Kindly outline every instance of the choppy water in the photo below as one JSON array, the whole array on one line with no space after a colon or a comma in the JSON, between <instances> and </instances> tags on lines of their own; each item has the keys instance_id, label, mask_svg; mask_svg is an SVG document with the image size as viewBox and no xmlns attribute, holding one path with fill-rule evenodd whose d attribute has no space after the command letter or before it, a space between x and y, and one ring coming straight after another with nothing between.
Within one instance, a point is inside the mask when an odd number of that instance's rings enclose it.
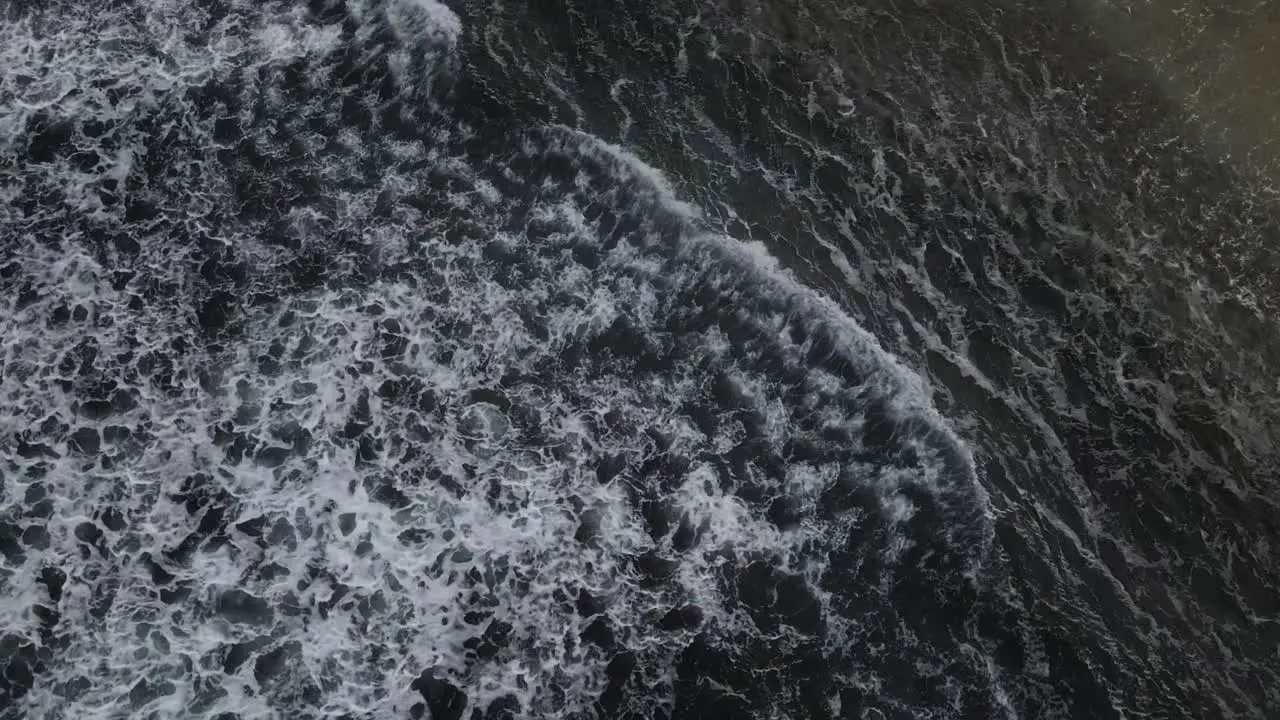
<instances>
[{"instance_id":1,"label":"choppy water","mask_svg":"<svg viewBox=\"0 0 1280 720\"><path fill-rule=\"evenodd\" d=\"M1171 144L1141 82L1085 70L1091 49L1063 32L1070 8L978 7L962 12L874 3L843 9L810 2L684 2L514 6L433 0L191 3L157 1L7 5L0 43L0 717L567 718L1263 717L1280 705L1275 389L1267 242L1278 228L1266 195L1190 140Z\"/></svg>"}]
</instances>

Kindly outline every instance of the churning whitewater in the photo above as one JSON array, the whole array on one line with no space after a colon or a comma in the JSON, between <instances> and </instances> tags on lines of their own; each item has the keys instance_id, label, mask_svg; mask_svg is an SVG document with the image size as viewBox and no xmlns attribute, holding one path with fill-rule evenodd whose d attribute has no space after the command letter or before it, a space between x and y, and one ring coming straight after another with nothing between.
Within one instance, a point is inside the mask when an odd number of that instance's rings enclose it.
<instances>
[{"instance_id":1,"label":"churning whitewater","mask_svg":"<svg viewBox=\"0 0 1280 720\"><path fill-rule=\"evenodd\" d=\"M931 406L925 387L834 304L790 278L763 249L728 238L627 151L567 127L483 121L456 52L463 23L434 0L326 4L154 2L85 6L47 3L11 16L0 30L0 244L0 547L2 555L0 716L102 718L845 717L851 696L880 690L892 711L1008 713L1000 677L963 618L983 584L992 520L968 450ZM928 678L907 695L891 692L906 672Z\"/></svg>"},{"instance_id":2,"label":"churning whitewater","mask_svg":"<svg viewBox=\"0 0 1280 720\"><path fill-rule=\"evenodd\" d=\"M1262 718L1280 704L1280 397L1276 391L1280 178L1247 41L1268 22L1264 8L1220 10L1208 3L836 0L447 0L0 1L0 718L754 720Z\"/></svg>"}]
</instances>

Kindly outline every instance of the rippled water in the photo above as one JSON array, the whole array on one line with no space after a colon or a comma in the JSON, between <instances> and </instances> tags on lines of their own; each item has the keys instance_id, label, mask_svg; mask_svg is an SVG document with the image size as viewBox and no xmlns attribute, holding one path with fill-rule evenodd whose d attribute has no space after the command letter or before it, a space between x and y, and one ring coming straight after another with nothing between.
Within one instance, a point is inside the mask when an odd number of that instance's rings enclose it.
<instances>
[{"instance_id":1,"label":"rippled water","mask_svg":"<svg viewBox=\"0 0 1280 720\"><path fill-rule=\"evenodd\" d=\"M1275 410L1265 242L1278 227L1262 192L1189 140L1171 149L1159 123L1133 108L1144 89L1080 72L1087 51L1051 31L1063 8L936 9L742 2L505 5L434 0L188 3L153 1L7 6L0 42L0 633L0 717L570 718L1261 717L1279 704Z\"/></svg>"}]
</instances>

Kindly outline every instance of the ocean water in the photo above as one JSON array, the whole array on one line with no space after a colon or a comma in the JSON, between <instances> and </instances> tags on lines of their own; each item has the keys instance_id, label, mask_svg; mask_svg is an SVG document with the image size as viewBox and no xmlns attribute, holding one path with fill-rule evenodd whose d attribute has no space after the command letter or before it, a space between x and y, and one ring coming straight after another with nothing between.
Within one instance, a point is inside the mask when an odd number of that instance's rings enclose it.
<instances>
[{"instance_id":1,"label":"ocean water","mask_svg":"<svg viewBox=\"0 0 1280 720\"><path fill-rule=\"evenodd\" d=\"M994 2L961 10L921 3L678 0L597 4L350 0L45 2L3 5L0 61L0 718L983 718L1268 717L1280 704L1280 512L1271 247L1279 228L1265 167L1229 163L1159 95L1159 79L1112 67L1073 6Z\"/></svg>"}]
</instances>

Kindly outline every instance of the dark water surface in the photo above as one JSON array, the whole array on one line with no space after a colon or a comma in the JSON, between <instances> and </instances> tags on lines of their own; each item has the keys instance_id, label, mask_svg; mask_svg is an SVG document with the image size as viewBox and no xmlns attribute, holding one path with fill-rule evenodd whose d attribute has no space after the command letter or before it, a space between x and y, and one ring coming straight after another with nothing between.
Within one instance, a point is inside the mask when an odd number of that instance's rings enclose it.
<instances>
[{"instance_id":1,"label":"dark water surface","mask_svg":"<svg viewBox=\"0 0 1280 720\"><path fill-rule=\"evenodd\" d=\"M0 56L0 717L391 718L1265 718L1280 705L1280 584L1274 267L1278 222L1265 122L1243 123L1245 81L1193 93L1199 66L1139 33L1157 9L1074 3L763 2L752 0L529 4L432 0L190 3L144 0L91 7L54 1L4 6ZM1235 15L1194 26L1234 38L1248 24Z\"/></svg>"}]
</instances>

